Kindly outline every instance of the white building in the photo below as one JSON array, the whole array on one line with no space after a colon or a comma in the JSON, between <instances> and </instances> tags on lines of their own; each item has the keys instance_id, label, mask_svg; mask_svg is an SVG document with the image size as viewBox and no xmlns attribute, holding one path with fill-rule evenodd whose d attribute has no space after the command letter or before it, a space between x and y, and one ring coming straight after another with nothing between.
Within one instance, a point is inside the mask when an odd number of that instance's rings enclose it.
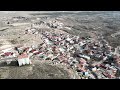
<instances>
[{"instance_id":1,"label":"white building","mask_svg":"<svg viewBox=\"0 0 120 90\"><path fill-rule=\"evenodd\" d=\"M32 64L30 60L29 61L29 56L25 53L24 53L18 56L18 62L19 66L21 66L27 64Z\"/></svg>"}]
</instances>

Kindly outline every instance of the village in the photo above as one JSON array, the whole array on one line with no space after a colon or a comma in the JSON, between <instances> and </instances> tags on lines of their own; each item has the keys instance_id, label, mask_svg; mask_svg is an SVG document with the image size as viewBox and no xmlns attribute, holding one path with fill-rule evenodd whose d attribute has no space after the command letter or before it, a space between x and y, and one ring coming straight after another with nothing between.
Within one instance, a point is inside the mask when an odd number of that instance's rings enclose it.
<instances>
[{"instance_id":1,"label":"village","mask_svg":"<svg viewBox=\"0 0 120 90\"><path fill-rule=\"evenodd\" d=\"M52 63L52 65L56 65L60 64L66 66L68 70L71 69L79 76L79 79L119 79L120 77L120 58L119 47L115 48L110 45L109 42L106 41L102 35L102 34L98 36L94 37L88 36L85 37L81 35L74 35L63 31L66 30L70 31L73 29L69 26L68 26L61 22L62 18L46 18L48 17L42 18L33 18L30 20L29 18L21 17L13 17L11 18L5 22L8 26L17 28L17 25L22 25L21 21L25 19L24 26L28 26L21 31L20 32L22 33L21 36L31 36L27 39L32 39L33 36L36 37L34 40L37 38L37 44L33 43L36 41L29 42L31 43L26 44L18 43L20 44L11 45L7 42L5 42L9 45L4 46L0 48L0 63L5 61L8 66L13 61L17 62L19 68L27 65L34 65L33 61L37 60L41 62L46 62L48 61ZM4 39L3 39L4 42L6 40ZM2 38L1 41L2 42Z\"/></svg>"},{"instance_id":2,"label":"village","mask_svg":"<svg viewBox=\"0 0 120 90\"><path fill-rule=\"evenodd\" d=\"M41 39L42 37L43 43L36 47L34 46L28 47L23 46L19 46L3 50L3 53L0 54L1 59L14 58L18 61L19 66L25 65L28 64L32 64L32 58L37 58L40 60L50 60L54 64L58 64L58 63L66 65L68 69L71 68L75 70L80 76L80 78L85 79L89 78L90 79L102 79L113 78L111 79L119 78L119 75L117 78L116 73L118 72L119 64L119 55L118 55L113 52L112 51L112 47L108 45L109 44L105 41L101 39L101 41L95 40L89 37L86 38L78 36L69 35L65 35L61 33L59 34L57 34L49 32L41 32L42 34ZM11 59L10 59L6 61L9 65ZM16 57L18 58L15 58Z\"/></svg>"}]
</instances>

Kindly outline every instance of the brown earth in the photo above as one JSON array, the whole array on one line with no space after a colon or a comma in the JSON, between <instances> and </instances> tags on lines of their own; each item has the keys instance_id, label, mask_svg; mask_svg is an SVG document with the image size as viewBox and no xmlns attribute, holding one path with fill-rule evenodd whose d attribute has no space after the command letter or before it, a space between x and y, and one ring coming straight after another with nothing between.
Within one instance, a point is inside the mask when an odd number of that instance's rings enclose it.
<instances>
[{"instance_id":1,"label":"brown earth","mask_svg":"<svg viewBox=\"0 0 120 90\"><path fill-rule=\"evenodd\" d=\"M1 63L0 66L0 78L3 79L68 79L77 78L79 77L75 75L73 78L73 74L74 76L73 71L67 70L66 71L65 66L63 69L63 66L57 65L59 66L53 65L52 65L49 63L38 61L34 61L34 64L33 65L29 65L20 67L17 66L17 62L12 62L8 67L5 63Z\"/></svg>"}]
</instances>

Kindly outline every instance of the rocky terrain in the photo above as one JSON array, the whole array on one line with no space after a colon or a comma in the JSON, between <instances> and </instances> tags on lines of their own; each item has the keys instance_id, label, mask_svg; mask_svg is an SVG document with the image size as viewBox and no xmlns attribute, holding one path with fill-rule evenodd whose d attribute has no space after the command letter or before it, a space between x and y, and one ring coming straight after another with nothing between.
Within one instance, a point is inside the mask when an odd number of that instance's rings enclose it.
<instances>
[{"instance_id":1,"label":"rocky terrain","mask_svg":"<svg viewBox=\"0 0 120 90\"><path fill-rule=\"evenodd\" d=\"M0 14L0 54L4 53L3 52L3 49L14 47L19 45L27 47L31 47L32 46L36 47L40 46L40 44L44 43L44 38L42 33L46 32L50 32L56 34L56 35L60 34L64 34L66 36L68 35L79 36L83 38L91 38L103 44L102 42L103 38L112 48L113 53L118 52L115 54L119 54L119 50L120 42L119 40L120 36L120 12L118 11L65 11L36 11L20 11L22 12L14 11L15 12L9 11L1 11ZM64 66L54 65L46 62L42 63L39 59L35 60L37 59L33 57L31 59L34 64L29 66L30 65L26 66L19 67L18 68L17 63L12 65L3 64L1 60L0 69L0 78L15 79L65 79L76 78L76 79L80 78L76 74L76 70L64 69L68 67ZM71 72L73 73L71 75L70 71ZM114 54L110 54L111 56ZM0 57L1 59L2 61L2 57Z\"/></svg>"}]
</instances>

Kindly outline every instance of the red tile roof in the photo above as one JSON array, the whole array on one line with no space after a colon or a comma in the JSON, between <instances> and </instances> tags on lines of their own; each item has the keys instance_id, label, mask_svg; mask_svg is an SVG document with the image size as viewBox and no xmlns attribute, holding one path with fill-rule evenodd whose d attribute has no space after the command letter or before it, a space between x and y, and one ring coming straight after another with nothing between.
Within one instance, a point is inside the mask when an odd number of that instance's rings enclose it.
<instances>
[{"instance_id":1,"label":"red tile roof","mask_svg":"<svg viewBox=\"0 0 120 90\"><path fill-rule=\"evenodd\" d=\"M35 52L34 55L36 55L41 53L43 52L37 51L39 52Z\"/></svg>"},{"instance_id":2,"label":"red tile roof","mask_svg":"<svg viewBox=\"0 0 120 90\"><path fill-rule=\"evenodd\" d=\"M37 50L35 49L34 49L30 51L32 53Z\"/></svg>"},{"instance_id":3,"label":"red tile roof","mask_svg":"<svg viewBox=\"0 0 120 90\"><path fill-rule=\"evenodd\" d=\"M8 52L4 53L5 56L9 56L14 54L11 52Z\"/></svg>"},{"instance_id":4,"label":"red tile roof","mask_svg":"<svg viewBox=\"0 0 120 90\"><path fill-rule=\"evenodd\" d=\"M23 50L28 51L29 49L29 47L27 47Z\"/></svg>"},{"instance_id":5,"label":"red tile roof","mask_svg":"<svg viewBox=\"0 0 120 90\"><path fill-rule=\"evenodd\" d=\"M28 58L28 55L26 54L22 54L18 56L18 59Z\"/></svg>"}]
</instances>

